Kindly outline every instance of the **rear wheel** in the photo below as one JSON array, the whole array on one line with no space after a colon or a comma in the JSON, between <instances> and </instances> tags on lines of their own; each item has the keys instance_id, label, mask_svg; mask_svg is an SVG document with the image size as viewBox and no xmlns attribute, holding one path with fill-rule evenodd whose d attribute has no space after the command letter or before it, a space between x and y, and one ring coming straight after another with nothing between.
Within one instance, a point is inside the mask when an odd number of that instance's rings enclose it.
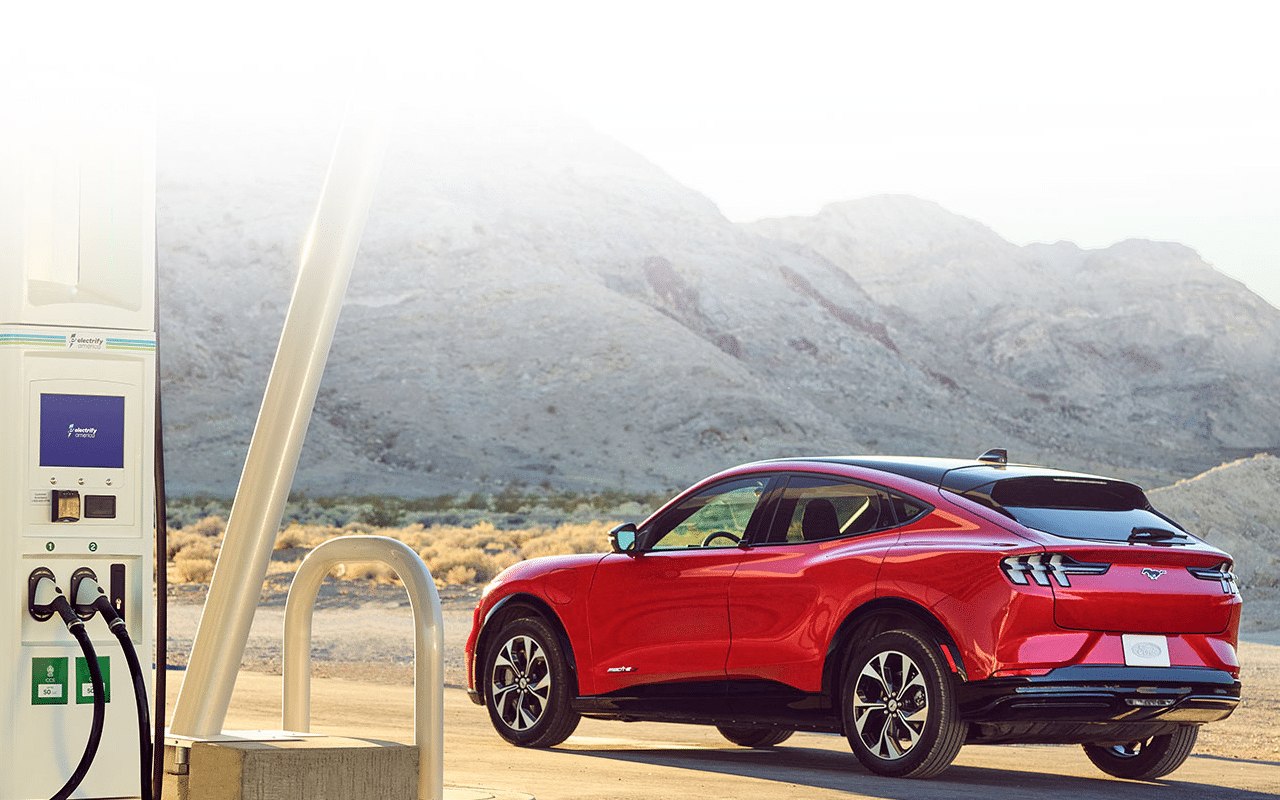
<instances>
[{"instance_id":1,"label":"rear wheel","mask_svg":"<svg viewBox=\"0 0 1280 800\"><path fill-rule=\"evenodd\" d=\"M878 774L896 777L928 778L941 772L953 761L965 739L966 727L959 718L958 705L950 674L936 645L915 631L903 630L882 633L854 650L844 673L841 702L844 731L854 753L866 768Z\"/></svg>"},{"instance_id":2,"label":"rear wheel","mask_svg":"<svg viewBox=\"0 0 1280 800\"><path fill-rule=\"evenodd\" d=\"M1153 780L1171 773L1184 763L1192 751L1198 735L1198 726L1180 726L1171 734L1154 736L1147 740L1120 745L1108 746L1084 744L1083 748L1087 756L1099 769L1115 777L1139 780Z\"/></svg>"},{"instance_id":3,"label":"rear wheel","mask_svg":"<svg viewBox=\"0 0 1280 800\"><path fill-rule=\"evenodd\" d=\"M581 717L570 707L574 684L558 638L543 620L531 617L514 620L505 626L488 649L484 668L486 705L494 728L508 742L525 747L551 747L566 740L577 727Z\"/></svg>"},{"instance_id":4,"label":"rear wheel","mask_svg":"<svg viewBox=\"0 0 1280 800\"><path fill-rule=\"evenodd\" d=\"M745 747L760 748L774 746L790 738L794 731L789 729L760 726L730 726L716 725L717 730L730 742Z\"/></svg>"}]
</instances>

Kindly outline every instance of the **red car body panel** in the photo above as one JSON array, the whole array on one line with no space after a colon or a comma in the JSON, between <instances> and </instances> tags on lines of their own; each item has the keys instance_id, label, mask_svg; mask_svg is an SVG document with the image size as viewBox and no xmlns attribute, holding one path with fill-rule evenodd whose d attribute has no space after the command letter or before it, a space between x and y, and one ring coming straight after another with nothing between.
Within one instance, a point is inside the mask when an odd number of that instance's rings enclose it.
<instances>
[{"instance_id":1,"label":"red car body panel","mask_svg":"<svg viewBox=\"0 0 1280 800\"><path fill-rule=\"evenodd\" d=\"M877 578L884 552L898 536L897 530L850 539L794 545L763 546L752 548L743 556L730 588L728 608L732 639L726 671L730 678L774 680L807 691L820 691L825 655L837 628L853 609L875 598Z\"/></svg>"},{"instance_id":2,"label":"red car body panel","mask_svg":"<svg viewBox=\"0 0 1280 800\"><path fill-rule=\"evenodd\" d=\"M735 547L693 552L681 551L653 552L640 559L618 554L605 556L596 568L587 605L590 668L579 668L595 694L605 693L642 683L681 681L723 680L730 643L730 627L727 603L730 579L744 553Z\"/></svg>"},{"instance_id":3,"label":"red car body panel","mask_svg":"<svg viewBox=\"0 0 1280 800\"><path fill-rule=\"evenodd\" d=\"M1222 559L1221 555L1194 550L1165 551L1153 553L1149 551L1059 547L1056 551L1068 553L1080 561L1105 561L1111 564L1110 570L1098 580L1073 582L1071 587L1055 586L1055 621L1061 628L1159 634L1221 634L1239 617L1240 597L1216 591L1217 587L1195 578L1186 570L1188 566L1211 567ZM1193 614L1188 612L1187 598L1198 598Z\"/></svg>"},{"instance_id":4,"label":"red car body panel","mask_svg":"<svg viewBox=\"0 0 1280 800\"><path fill-rule=\"evenodd\" d=\"M586 603L573 601L585 597L595 571L595 566L603 557L599 554L588 554L530 559L510 567L488 585L473 615L473 624L464 648L469 688L475 690L476 661L481 632L490 632L485 627L496 607L512 599L527 598L543 603L548 612L568 631L574 632L570 636L573 652L588 652L589 639L586 634ZM546 580L554 573L554 580Z\"/></svg>"}]
</instances>

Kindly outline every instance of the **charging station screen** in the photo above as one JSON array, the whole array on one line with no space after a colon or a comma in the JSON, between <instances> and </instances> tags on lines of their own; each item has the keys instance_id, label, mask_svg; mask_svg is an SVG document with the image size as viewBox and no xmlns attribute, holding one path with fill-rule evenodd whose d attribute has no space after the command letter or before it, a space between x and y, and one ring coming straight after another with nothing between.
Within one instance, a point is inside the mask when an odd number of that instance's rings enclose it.
<instances>
[{"instance_id":1,"label":"charging station screen","mask_svg":"<svg viewBox=\"0 0 1280 800\"><path fill-rule=\"evenodd\" d=\"M47 467L121 468L124 464L124 438L125 398L120 396L60 394L40 394L40 466Z\"/></svg>"}]
</instances>

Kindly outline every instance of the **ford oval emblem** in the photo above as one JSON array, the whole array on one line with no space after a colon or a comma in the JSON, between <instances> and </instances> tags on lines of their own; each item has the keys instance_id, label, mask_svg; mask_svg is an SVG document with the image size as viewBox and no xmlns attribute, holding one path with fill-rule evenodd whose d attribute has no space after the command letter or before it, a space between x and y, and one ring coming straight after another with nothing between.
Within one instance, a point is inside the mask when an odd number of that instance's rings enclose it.
<instances>
[{"instance_id":1,"label":"ford oval emblem","mask_svg":"<svg viewBox=\"0 0 1280 800\"><path fill-rule=\"evenodd\" d=\"M1136 656L1143 659L1153 659L1159 657L1162 653L1161 648L1157 645L1146 642L1139 642L1131 646L1132 653Z\"/></svg>"}]
</instances>

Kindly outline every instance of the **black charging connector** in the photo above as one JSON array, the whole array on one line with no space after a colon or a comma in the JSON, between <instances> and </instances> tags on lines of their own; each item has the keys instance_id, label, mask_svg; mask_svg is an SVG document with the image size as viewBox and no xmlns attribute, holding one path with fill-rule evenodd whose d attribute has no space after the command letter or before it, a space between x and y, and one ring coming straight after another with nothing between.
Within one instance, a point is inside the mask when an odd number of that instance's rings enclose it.
<instances>
[{"instance_id":1,"label":"black charging connector","mask_svg":"<svg viewBox=\"0 0 1280 800\"><path fill-rule=\"evenodd\" d=\"M93 712L88 739L80 760L72 774L60 790L53 796L52 800L66 800L81 784L96 756L103 730L105 718L105 686L94 649L83 620L78 615L57 584L54 573L48 567L38 567L30 573L28 580L28 611L36 621L47 621L56 613L61 617L68 630L77 641L85 658L93 693Z\"/></svg>"},{"instance_id":2,"label":"black charging connector","mask_svg":"<svg viewBox=\"0 0 1280 800\"><path fill-rule=\"evenodd\" d=\"M111 601L98 583L95 572L87 567L80 567L71 576L71 595L75 612L80 619L89 620L96 613L100 613L111 631L120 642L132 679L137 713L140 768L141 774L140 787L142 800L151 800L153 793L151 776L152 748L149 710L141 666L131 639L124 622Z\"/></svg>"}]
</instances>

